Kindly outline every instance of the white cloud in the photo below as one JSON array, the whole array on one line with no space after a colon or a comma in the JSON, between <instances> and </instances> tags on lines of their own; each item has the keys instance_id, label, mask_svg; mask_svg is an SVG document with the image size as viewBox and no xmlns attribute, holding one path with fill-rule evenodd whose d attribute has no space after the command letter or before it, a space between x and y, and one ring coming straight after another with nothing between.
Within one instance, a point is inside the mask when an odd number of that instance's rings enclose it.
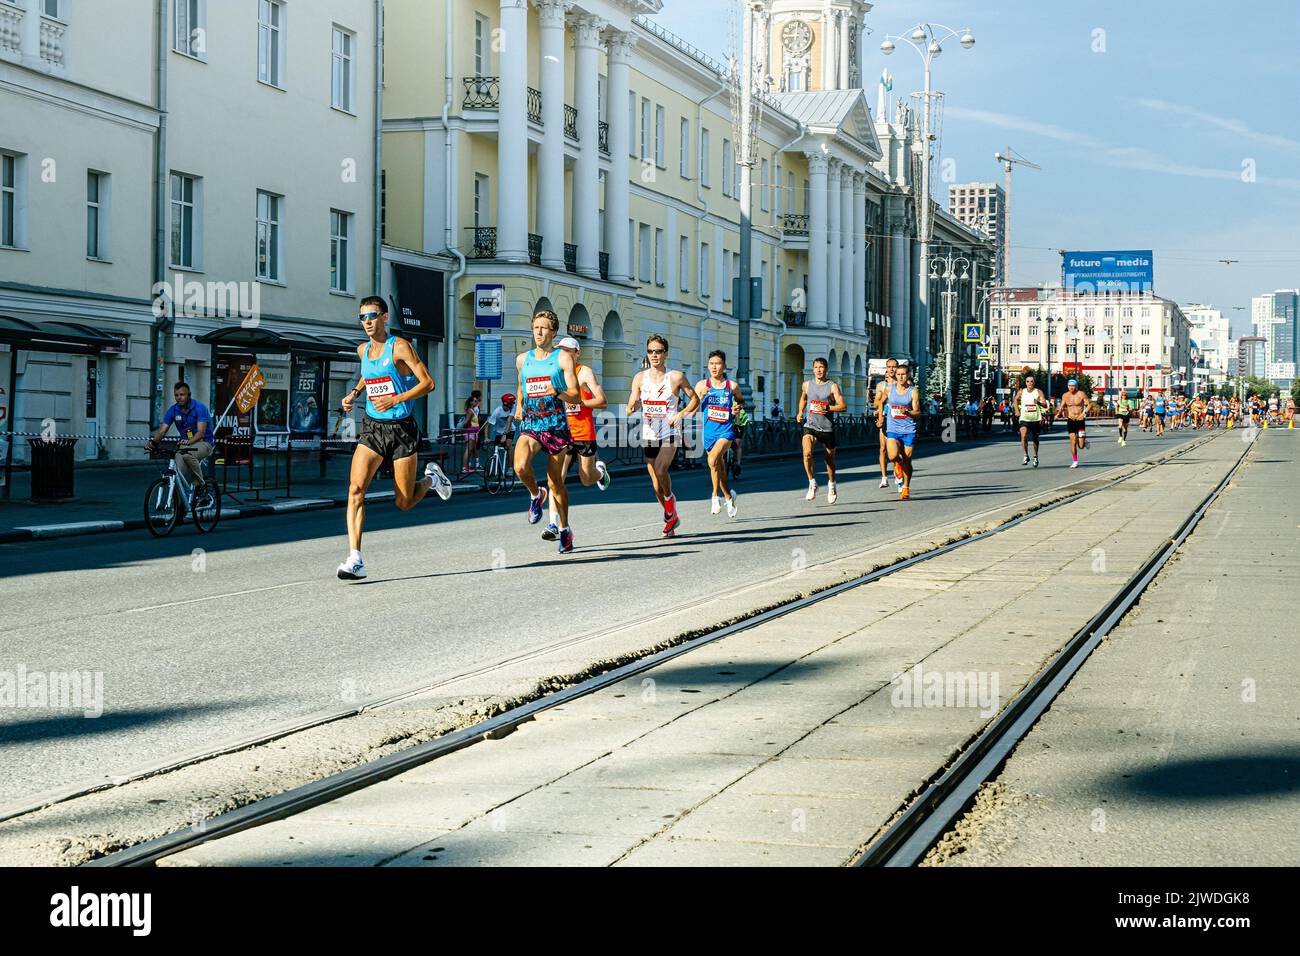
<instances>
[{"instance_id":1,"label":"white cloud","mask_svg":"<svg viewBox=\"0 0 1300 956\"><path fill-rule=\"evenodd\" d=\"M1254 130L1242 121L1215 115L1190 107L1157 99L1138 99L1136 104L1148 110L1185 117L1206 125L1261 144L1280 148L1294 152L1300 152L1300 142L1280 135Z\"/></svg>"}]
</instances>

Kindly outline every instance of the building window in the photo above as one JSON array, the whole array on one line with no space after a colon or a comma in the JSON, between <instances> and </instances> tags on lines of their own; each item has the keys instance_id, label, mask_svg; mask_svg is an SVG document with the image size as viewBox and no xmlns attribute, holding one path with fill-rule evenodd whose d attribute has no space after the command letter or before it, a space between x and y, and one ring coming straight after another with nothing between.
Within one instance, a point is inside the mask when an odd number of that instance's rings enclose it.
<instances>
[{"instance_id":1,"label":"building window","mask_svg":"<svg viewBox=\"0 0 1300 956\"><path fill-rule=\"evenodd\" d=\"M1133 326L1130 324L1122 325L1121 332L1123 336L1131 336L1133 331Z\"/></svg>"},{"instance_id":2,"label":"building window","mask_svg":"<svg viewBox=\"0 0 1300 956\"><path fill-rule=\"evenodd\" d=\"M1056 343L1052 343L1049 347L1049 354L1053 356L1057 354L1058 350L1058 346Z\"/></svg>"},{"instance_id":3,"label":"building window","mask_svg":"<svg viewBox=\"0 0 1300 956\"><path fill-rule=\"evenodd\" d=\"M1112 355L1114 350L1113 348L1113 344L1109 342L1103 343L1103 354L1108 355Z\"/></svg>"},{"instance_id":4,"label":"building window","mask_svg":"<svg viewBox=\"0 0 1300 956\"><path fill-rule=\"evenodd\" d=\"M1037 343L1029 344L1027 351L1029 355L1039 355L1039 346Z\"/></svg>"},{"instance_id":5,"label":"building window","mask_svg":"<svg viewBox=\"0 0 1300 956\"><path fill-rule=\"evenodd\" d=\"M707 242L700 242L698 269L697 273L698 277L699 295L704 298L710 295L711 265L709 254L709 246Z\"/></svg>"},{"instance_id":6,"label":"building window","mask_svg":"<svg viewBox=\"0 0 1300 956\"><path fill-rule=\"evenodd\" d=\"M1133 354L1133 345L1130 343L1125 343L1123 347L1123 354L1128 355Z\"/></svg>"},{"instance_id":7,"label":"building window","mask_svg":"<svg viewBox=\"0 0 1300 956\"><path fill-rule=\"evenodd\" d=\"M205 0L173 0L173 50L184 55L202 58L206 52L205 19Z\"/></svg>"},{"instance_id":8,"label":"building window","mask_svg":"<svg viewBox=\"0 0 1300 956\"><path fill-rule=\"evenodd\" d=\"M23 177L25 164L22 157L12 154L0 154L0 247L16 248L23 246L23 207L25 199Z\"/></svg>"},{"instance_id":9,"label":"building window","mask_svg":"<svg viewBox=\"0 0 1300 956\"><path fill-rule=\"evenodd\" d=\"M280 256L281 252L280 234L282 197L271 193L258 190L257 195L255 261L256 265L256 278L275 282L281 280Z\"/></svg>"},{"instance_id":10,"label":"building window","mask_svg":"<svg viewBox=\"0 0 1300 956\"><path fill-rule=\"evenodd\" d=\"M109 258L110 197L109 174L88 170L87 181L87 250L86 254L88 258L105 260Z\"/></svg>"},{"instance_id":11,"label":"building window","mask_svg":"<svg viewBox=\"0 0 1300 956\"><path fill-rule=\"evenodd\" d=\"M474 29L474 68L476 77L488 76L491 27L489 19L481 14L475 14Z\"/></svg>"},{"instance_id":12,"label":"building window","mask_svg":"<svg viewBox=\"0 0 1300 956\"><path fill-rule=\"evenodd\" d=\"M473 196L473 225L477 228L486 226L489 216L489 177L482 174L475 174Z\"/></svg>"},{"instance_id":13,"label":"building window","mask_svg":"<svg viewBox=\"0 0 1300 956\"><path fill-rule=\"evenodd\" d=\"M664 107L655 106L655 139L654 143L655 163L658 168L666 168L665 159L666 117Z\"/></svg>"},{"instance_id":14,"label":"building window","mask_svg":"<svg viewBox=\"0 0 1300 956\"><path fill-rule=\"evenodd\" d=\"M258 80L277 87L283 87L283 54L284 50L283 7L279 0L259 0L258 41Z\"/></svg>"},{"instance_id":15,"label":"building window","mask_svg":"<svg viewBox=\"0 0 1300 956\"><path fill-rule=\"evenodd\" d=\"M1133 307L1124 307L1122 310L1122 318L1133 318Z\"/></svg>"},{"instance_id":16,"label":"building window","mask_svg":"<svg viewBox=\"0 0 1300 956\"><path fill-rule=\"evenodd\" d=\"M664 230L656 228L654 232L654 283L662 288L665 284L665 245Z\"/></svg>"},{"instance_id":17,"label":"building window","mask_svg":"<svg viewBox=\"0 0 1300 956\"><path fill-rule=\"evenodd\" d=\"M172 173L171 180L170 266L180 268L197 268L199 260L196 249L201 208L199 180L195 177Z\"/></svg>"},{"instance_id":18,"label":"building window","mask_svg":"<svg viewBox=\"0 0 1300 956\"><path fill-rule=\"evenodd\" d=\"M679 164L679 173L682 178L689 178L690 173L689 166L690 138L690 123L688 119L683 117L680 121Z\"/></svg>"},{"instance_id":19,"label":"building window","mask_svg":"<svg viewBox=\"0 0 1300 956\"><path fill-rule=\"evenodd\" d=\"M706 188L710 186L709 170L710 166L710 134L708 129L701 128L700 140L699 173L701 186Z\"/></svg>"},{"instance_id":20,"label":"building window","mask_svg":"<svg viewBox=\"0 0 1300 956\"><path fill-rule=\"evenodd\" d=\"M723 195L728 197L732 196L730 169L732 165L732 146L729 140L724 138L722 149L722 189Z\"/></svg>"},{"instance_id":21,"label":"building window","mask_svg":"<svg viewBox=\"0 0 1300 956\"><path fill-rule=\"evenodd\" d=\"M644 223L639 225L639 257L638 280L644 283L651 282L652 268L651 227Z\"/></svg>"},{"instance_id":22,"label":"building window","mask_svg":"<svg viewBox=\"0 0 1300 956\"><path fill-rule=\"evenodd\" d=\"M1143 343L1140 348L1141 354L1146 355L1150 354L1151 349L1149 344Z\"/></svg>"},{"instance_id":23,"label":"building window","mask_svg":"<svg viewBox=\"0 0 1300 956\"><path fill-rule=\"evenodd\" d=\"M651 158L651 131L650 127L651 117L651 103L647 98L641 98L641 119L640 134L641 138L640 159L645 161Z\"/></svg>"},{"instance_id":24,"label":"building window","mask_svg":"<svg viewBox=\"0 0 1300 956\"><path fill-rule=\"evenodd\" d=\"M768 174L769 170L768 165L768 160L764 157L760 162L760 208L764 211L769 211Z\"/></svg>"},{"instance_id":25,"label":"building window","mask_svg":"<svg viewBox=\"0 0 1300 956\"><path fill-rule=\"evenodd\" d=\"M1040 309L1035 307L1028 309L1028 317L1032 319L1040 317Z\"/></svg>"},{"instance_id":26,"label":"building window","mask_svg":"<svg viewBox=\"0 0 1300 956\"><path fill-rule=\"evenodd\" d=\"M42 13L45 17L56 19L61 19L60 14L60 0L42 0L42 5L41 9Z\"/></svg>"},{"instance_id":27,"label":"building window","mask_svg":"<svg viewBox=\"0 0 1300 956\"><path fill-rule=\"evenodd\" d=\"M1010 329L1010 337L1019 337L1021 330L1020 326L1012 326Z\"/></svg>"},{"instance_id":28,"label":"building window","mask_svg":"<svg viewBox=\"0 0 1300 956\"><path fill-rule=\"evenodd\" d=\"M1084 352L1085 356L1090 356L1094 355L1095 351L1095 344L1089 343L1084 345Z\"/></svg>"},{"instance_id":29,"label":"building window","mask_svg":"<svg viewBox=\"0 0 1300 956\"><path fill-rule=\"evenodd\" d=\"M1140 329L1140 334L1145 337L1151 335L1151 331L1150 327L1145 327L1145 326Z\"/></svg>"},{"instance_id":30,"label":"building window","mask_svg":"<svg viewBox=\"0 0 1300 956\"><path fill-rule=\"evenodd\" d=\"M682 235L679 239L679 260L678 267L680 292L689 292L689 242L688 237Z\"/></svg>"},{"instance_id":31,"label":"building window","mask_svg":"<svg viewBox=\"0 0 1300 956\"><path fill-rule=\"evenodd\" d=\"M1095 335L1095 326L1091 325L1084 326L1084 335L1091 336Z\"/></svg>"},{"instance_id":32,"label":"building window","mask_svg":"<svg viewBox=\"0 0 1300 956\"><path fill-rule=\"evenodd\" d=\"M333 30L332 43L332 106L350 113L354 111L355 88L354 83L354 34L336 26Z\"/></svg>"},{"instance_id":33,"label":"building window","mask_svg":"<svg viewBox=\"0 0 1300 956\"><path fill-rule=\"evenodd\" d=\"M337 210L331 210L330 269L330 286L332 292L352 292L351 273L350 242L353 216L348 213Z\"/></svg>"},{"instance_id":34,"label":"building window","mask_svg":"<svg viewBox=\"0 0 1300 956\"><path fill-rule=\"evenodd\" d=\"M1037 337L1039 334L1039 327L1034 325L1029 325L1027 335L1030 337Z\"/></svg>"}]
</instances>

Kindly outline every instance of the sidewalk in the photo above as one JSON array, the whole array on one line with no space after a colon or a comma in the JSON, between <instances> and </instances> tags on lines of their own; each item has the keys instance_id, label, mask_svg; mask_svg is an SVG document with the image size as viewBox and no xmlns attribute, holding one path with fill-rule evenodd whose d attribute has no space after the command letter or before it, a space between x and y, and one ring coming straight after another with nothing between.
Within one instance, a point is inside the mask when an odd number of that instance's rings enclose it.
<instances>
[{"instance_id":1,"label":"sidewalk","mask_svg":"<svg viewBox=\"0 0 1300 956\"><path fill-rule=\"evenodd\" d=\"M1237 441L1219 440L1121 485L1062 506L992 537L708 646L542 715L503 739L483 742L294 817L209 843L168 859L164 865L836 865L846 863L1142 564L1221 478L1242 450ZM874 567L871 553L841 562L846 576ZM969 700L944 696L959 680L972 691ZM940 676L937 700L926 674Z\"/></svg>"},{"instance_id":2,"label":"sidewalk","mask_svg":"<svg viewBox=\"0 0 1300 956\"><path fill-rule=\"evenodd\" d=\"M1300 615L1300 488L1295 478L1300 459L1300 432L1274 428L1263 432L1247 463L1125 621L1099 647L1011 757L988 798L977 805L929 861L947 865L1234 866L1295 866L1300 860L1300 660L1296 653L1296 622Z\"/></svg>"}]
</instances>

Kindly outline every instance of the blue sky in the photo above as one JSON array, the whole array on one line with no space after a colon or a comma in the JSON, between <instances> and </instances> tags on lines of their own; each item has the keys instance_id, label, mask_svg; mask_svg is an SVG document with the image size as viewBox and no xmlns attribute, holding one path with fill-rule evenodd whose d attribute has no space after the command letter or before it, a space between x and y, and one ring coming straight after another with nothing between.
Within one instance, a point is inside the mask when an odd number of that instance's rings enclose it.
<instances>
[{"instance_id":1,"label":"blue sky","mask_svg":"<svg viewBox=\"0 0 1300 956\"><path fill-rule=\"evenodd\" d=\"M955 160L958 181L1003 181L993 155L1008 145L1044 169L1013 172L1012 282L1029 285L1060 278L1060 249L1153 249L1156 292L1181 302L1208 302L1232 317L1234 334L1248 333L1250 297L1300 282L1300 0L1240 0L1234 5L1203 0L1094 0L1084 3L1037 0L880 0L867 16L864 69L874 110L876 79L885 65L894 76L895 97L922 86L921 58L904 44L888 59L878 51L885 34L907 33L920 20L973 30L978 42L970 52L950 41L933 69L935 87L946 92L941 157ZM720 59L726 55L729 0L667 0L656 21ZM1253 168L1254 182L1242 179Z\"/></svg>"}]
</instances>

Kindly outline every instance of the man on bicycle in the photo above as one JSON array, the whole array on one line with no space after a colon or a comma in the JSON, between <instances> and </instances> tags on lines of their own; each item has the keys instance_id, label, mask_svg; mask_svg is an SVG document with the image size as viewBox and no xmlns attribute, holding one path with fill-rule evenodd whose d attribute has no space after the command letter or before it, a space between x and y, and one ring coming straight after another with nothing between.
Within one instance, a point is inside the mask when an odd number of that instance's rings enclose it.
<instances>
[{"instance_id":1,"label":"man on bicycle","mask_svg":"<svg viewBox=\"0 0 1300 956\"><path fill-rule=\"evenodd\" d=\"M208 408L201 403L192 399L190 387L185 382L177 382L174 388L175 403L165 412L161 425L146 443L146 449L152 452L158 442L174 422L182 440L174 459L177 470L192 484L196 498L207 489L200 462L212 454L212 446L208 438L208 433L211 427L211 418Z\"/></svg>"},{"instance_id":2,"label":"man on bicycle","mask_svg":"<svg viewBox=\"0 0 1300 956\"><path fill-rule=\"evenodd\" d=\"M491 414L487 420L487 428L492 436L495 445L508 447L510 437L513 433L513 426L514 410L516 398L512 393L506 393L501 396L498 407Z\"/></svg>"}]
</instances>

